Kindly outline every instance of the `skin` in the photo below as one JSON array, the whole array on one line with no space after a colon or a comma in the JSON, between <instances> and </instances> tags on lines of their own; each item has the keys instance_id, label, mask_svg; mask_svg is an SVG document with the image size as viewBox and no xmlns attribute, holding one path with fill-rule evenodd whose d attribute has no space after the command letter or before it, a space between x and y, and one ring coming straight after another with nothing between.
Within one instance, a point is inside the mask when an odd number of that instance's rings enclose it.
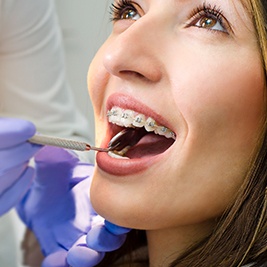
<instances>
[{"instance_id":1,"label":"skin","mask_svg":"<svg viewBox=\"0 0 267 267\"><path fill-rule=\"evenodd\" d=\"M164 259L176 251L181 251L210 231L218 217L233 200L242 182L255 147L264 114L264 77L254 28L240 1L219 1L220 8L231 27L227 33L218 28L212 29L197 27L190 17L191 11L203 3L199 0L189 1L159 0L139 0L134 2L139 15L132 19L125 19L114 22L113 32L97 53L90 67L88 75L89 90L95 110L97 145L106 144L108 128L106 103L111 95L116 93L132 97L162 116L177 136L175 143L163 154L152 162L150 167L141 172L118 177L102 170L96 165L91 191L91 201L97 212L112 222L122 226L147 230L149 248L150 266L166 265L172 258ZM205 3L218 6L218 1L210 0ZM191 22L190 26L184 25Z\"/></svg>"}]
</instances>

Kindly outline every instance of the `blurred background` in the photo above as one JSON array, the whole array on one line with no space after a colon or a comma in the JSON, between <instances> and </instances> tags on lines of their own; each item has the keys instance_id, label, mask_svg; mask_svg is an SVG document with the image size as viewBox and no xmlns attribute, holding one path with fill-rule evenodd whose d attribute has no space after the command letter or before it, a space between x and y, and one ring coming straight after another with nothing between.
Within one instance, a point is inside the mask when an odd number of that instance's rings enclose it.
<instances>
[{"instance_id":1,"label":"blurred background","mask_svg":"<svg viewBox=\"0 0 267 267\"><path fill-rule=\"evenodd\" d=\"M55 0L60 24L61 25L65 48L67 69L67 76L74 91L76 101L78 106L90 121L90 125L93 125L93 111L87 91L86 79L87 75L88 67L97 50L110 33L111 27L110 17L109 14L111 1L105 0Z\"/></svg>"},{"instance_id":2,"label":"blurred background","mask_svg":"<svg viewBox=\"0 0 267 267\"><path fill-rule=\"evenodd\" d=\"M94 137L94 124L93 111L87 88L87 72L91 61L98 49L110 33L111 29L110 15L109 13L111 1L107 0L53 0L55 1L59 22L61 27L64 44L66 63L67 78L73 91L77 106L82 112L88 120L91 128L90 135ZM0 250L0 267L27 267L22 264L22 256L20 248L25 231L25 227L19 219L14 210L1 218L1 224L4 224L6 219L6 224L10 224L10 217L12 217L10 228L14 230L14 234L4 229L0 228L1 243L3 244Z\"/></svg>"}]
</instances>

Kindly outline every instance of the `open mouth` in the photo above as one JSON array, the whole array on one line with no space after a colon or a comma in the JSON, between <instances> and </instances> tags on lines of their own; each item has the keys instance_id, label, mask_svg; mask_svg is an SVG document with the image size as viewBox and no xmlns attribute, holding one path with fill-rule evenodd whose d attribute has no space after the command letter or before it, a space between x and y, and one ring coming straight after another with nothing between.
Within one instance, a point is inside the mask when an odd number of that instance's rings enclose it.
<instances>
[{"instance_id":1,"label":"open mouth","mask_svg":"<svg viewBox=\"0 0 267 267\"><path fill-rule=\"evenodd\" d=\"M152 118L128 109L124 109L117 107L112 107L112 109L108 111L108 121L116 127L112 127L113 137L110 141L108 146L110 150L108 154L113 158L126 159L142 158L160 154L167 150L174 142L176 138L175 133L171 130L163 125L161 125Z\"/></svg>"}]
</instances>

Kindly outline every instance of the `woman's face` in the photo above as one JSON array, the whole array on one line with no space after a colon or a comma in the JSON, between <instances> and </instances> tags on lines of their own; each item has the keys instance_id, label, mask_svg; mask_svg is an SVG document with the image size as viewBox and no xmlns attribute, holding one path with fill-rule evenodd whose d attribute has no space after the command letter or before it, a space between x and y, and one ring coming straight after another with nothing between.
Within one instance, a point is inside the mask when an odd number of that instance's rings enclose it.
<instances>
[{"instance_id":1,"label":"woman's face","mask_svg":"<svg viewBox=\"0 0 267 267\"><path fill-rule=\"evenodd\" d=\"M264 114L264 76L253 24L241 2L234 0L191 0L117 0L113 7L114 14L113 31L94 59L89 70L88 81L90 94L94 105L95 115L97 144L106 147L113 136L126 127L136 129L136 134L144 129L147 134L122 157L115 154L98 153L96 157L96 167L91 192L91 198L96 211L109 220L120 225L141 229L160 229L200 223L211 220L220 215L226 207L233 199L243 180L258 136ZM125 144L131 143L133 136Z\"/></svg>"}]
</instances>

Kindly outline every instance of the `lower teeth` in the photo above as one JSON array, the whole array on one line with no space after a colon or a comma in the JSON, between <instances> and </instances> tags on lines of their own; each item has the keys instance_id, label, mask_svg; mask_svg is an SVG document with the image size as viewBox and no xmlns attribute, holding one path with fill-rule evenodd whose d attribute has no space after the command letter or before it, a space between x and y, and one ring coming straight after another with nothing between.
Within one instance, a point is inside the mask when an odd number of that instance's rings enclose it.
<instances>
[{"instance_id":1,"label":"lower teeth","mask_svg":"<svg viewBox=\"0 0 267 267\"><path fill-rule=\"evenodd\" d=\"M113 151L109 151L108 154L110 157L120 159L128 159L130 158L121 155Z\"/></svg>"}]
</instances>

